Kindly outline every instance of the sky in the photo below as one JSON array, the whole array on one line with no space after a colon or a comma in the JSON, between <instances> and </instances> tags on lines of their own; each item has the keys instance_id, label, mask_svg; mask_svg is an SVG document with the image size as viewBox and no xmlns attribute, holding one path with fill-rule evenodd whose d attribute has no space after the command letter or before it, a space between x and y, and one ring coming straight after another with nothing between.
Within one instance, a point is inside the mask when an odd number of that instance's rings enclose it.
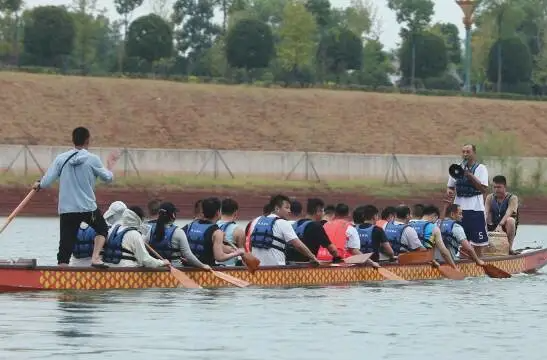
<instances>
[{"instance_id":1,"label":"sky","mask_svg":"<svg viewBox=\"0 0 547 360\"><path fill-rule=\"evenodd\" d=\"M379 17L381 21L381 25L380 40L387 49L391 49L396 48L400 40L398 35L400 28L393 13L387 6L387 0L372 0L377 7ZM464 28L462 22L463 15L455 0L435 0L435 14L432 22L447 22L456 24L460 30L460 35L463 36L464 32ZM42 5L61 5L71 3L71 0L25 0L26 7L32 7ZM98 8L107 8L110 17L117 18L118 16L115 11L111 0L98 0ZM152 8L149 2L155 0L144 0L143 6L136 11L133 18L150 13ZM345 7L349 5L349 0L331 0L332 7ZM168 0L172 2L175 0Z\"/></svg>"}]
</instances>

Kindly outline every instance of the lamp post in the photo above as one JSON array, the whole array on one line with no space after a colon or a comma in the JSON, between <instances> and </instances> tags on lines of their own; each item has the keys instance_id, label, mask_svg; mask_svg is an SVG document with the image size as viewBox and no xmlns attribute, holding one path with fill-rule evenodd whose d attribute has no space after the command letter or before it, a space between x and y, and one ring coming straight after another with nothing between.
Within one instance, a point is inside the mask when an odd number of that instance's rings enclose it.
<instances>
[{"instance_id":1,"label":"lamp post","mask_svg":"<svg viewBox=\"0 0 547 360\"><path fill-rule=\"evenodd\" d=\"M472 60L471 51L471 29L474 21L473 14L477 4L477 0L455 0L462 10L464 14L463 21L466 30L465 47L465 79L464 92L471 92L471 64Z\"/></svg>"}]
</instances>

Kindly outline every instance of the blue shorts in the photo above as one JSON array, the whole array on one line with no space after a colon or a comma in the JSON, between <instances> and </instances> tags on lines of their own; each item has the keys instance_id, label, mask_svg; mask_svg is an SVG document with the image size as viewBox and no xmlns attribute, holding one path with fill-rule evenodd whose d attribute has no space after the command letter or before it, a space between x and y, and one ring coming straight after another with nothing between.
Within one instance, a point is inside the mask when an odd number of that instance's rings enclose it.
<instances>
[{"instance_id":1,"label":"blue shorts","mask_svg":"<svg viewBox=\"0 0 547 360\"><path fill-rule=\"evenodd\" d=\"M484 211L463 210L462 226L466 234L467 239L472 245L477 246L487 246L489 242L488 237Z\"/></svg>"}]
</instances>

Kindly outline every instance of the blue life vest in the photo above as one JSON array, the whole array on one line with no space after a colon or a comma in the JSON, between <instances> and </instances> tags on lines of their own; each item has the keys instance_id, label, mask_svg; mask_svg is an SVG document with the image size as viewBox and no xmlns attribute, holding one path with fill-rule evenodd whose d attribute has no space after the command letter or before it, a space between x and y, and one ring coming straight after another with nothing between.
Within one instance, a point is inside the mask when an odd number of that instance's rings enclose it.
<instances>
[{"instance_id":1,"label":"blue life vest","mask_svg":"<svg viewBox=\"0 0 547 360\"><path fill-rule=\"evenodd\" d=\"M440 229L444 244L449 250L454 257L459 251L459 244L457 240L453 234L453 227L457 222L451 219L443 219L440 225Z\"/></svg>"},{"instance_id":2,"label":"blue life vest","mask_svg":"<svg viewBox=\"0 0 547 360\"><path fill-rule=\"evenodd\" d=\"M215 261L212 249L212 239L206 239L205 236L207 231L214 226L216 230L219 227L215 224L210 222L203 223L199 223L203 220L195 220L188 225L187 232L187 236L190 248L193 254L202 262L209 265L214 265Z\"/></svg>"},{"instance_id":3,"label":"blue life vest","mask_svg":"<svg viewBox=\"0 0 547 360\"><path fill-rule=\"evenodd\" d=\"M371 225L368 227L364 227L364 225L359 225L355 227L357 228L356 229L360 239L360 252L364 254L374 252L378 249L374 249L372 240L372 236L375 225Z\"/></svg>"},{"instance_id":4,"label":"blue life vest","mask_svg":"<svg viewBox=\"0 0 547 360\"><path fill-rule=\"evenodd\" d=\"M149 245L162 257L166 259L171 260L177 259L180 257L173 254L180 253L180 250L172 247L172 239L175 231L178 227L176 225L172 224L168 227L165 228L163 238L158 243L156 240L156 231L157 225L154 221L151 225L149 240Z\"/></svg>"},{"instance_id":5,"label":"blue life vest","mask_svg":"<svg viewBox=\"0 0 547 360\"><path fill-rule=\"evenodd\" d=\"M132 252L123 248L122 245L123 238L126 233L133 230L137 231L137 229L133 227L128 227L119 232L120 225L119 224L115 226L106 240L104 248L103 261L109 263L115 264L119 264L122 259L137 261Z\"/></svg>"},{"instance_id":6,"label":"blue life vest","mask_svg":"<svg viewBox=\"0 0 547 360\"><path fill-rule=\"evenodd\" d=\"M467 177L463 176L462 178L456 179L456 195L460 197L471 197L483 194L482 192L476 189L468 179ZM473 175L480 164L476 163L469 170Z\"/></svg>"},{"instance_id":7,"label":"blue life vest","mask_svg":"<svg viewBox=\"0 0 547 360\"><path fill-rule=\"evenodd\" d=\"M94 229L90 226L85 229L79 228L77 235L76 243L75 243L73 248L72 255L77 259L88 258L92 256L94 245L94 238L96 237L96 233Z\"/></svg>"},{"instance_id":8,"label":"blue life vest","mask_svg":"<svg viewBox=\"0 0 547 360\"><path fill-rule=\"evenodd\" d=\"M295 231L296 234L300 240L303 240L304 236L304 233L308 225L312 223L314 221L307 219L303 220L305 221L300 221L300 220L293 223L292 226Z\"/></svg>"},{"instance_id":9,"label":"blue life vest","mask_svg":"<svg viewBox=\"0 0 547 360\"><path fill-rule=\"evenodd\" d=\"M491 215L491 220L494 226L498 226L502 219L505 215L508 209L509 204L512 194L508 194L501 203L502 204L498 203L496 199L493 193L491 203L490 209ZM516 213L510 215L515 218L517 224L518 224L519 212L518 214L518 207Z\"/></svg>"},{"instance_id":10,"label":"blue life vest","mask_svg":"<svg viewBox=\"0 0 547 360\"><path fill-rule=\"evenodd\" d=\"M404 231L408 226L407 224L395 224L394 221L391 221L386 224L385 231L386 237L390 243L395 254L396 255L402 252L409 252L409 247L401 243L401 239Z\"/></svg>"},{"instance_id":11,"label":"blue life vest","mask_svg":"<svg viewBox=\"0 0 547 360\"><path fill-rule=\"evenodd\" d=\"M277 237L273 235L273 227L276 221L281 218L277 217L271 217L263 216L258 219L255 225L250 237L251 243L251 247L259 248L264 249L268 249L272 248L280 251L285 253L286 241Z\"/></svg>"},{"instance_id":12,"label":"blue life vest","mask_svg":"<svg viewBox=\"0 0 547 360\"><path fill-rule=\"evenodd\" d=\"M428 225L432 225L434 224L425 220L417 220L415 221L410 221L408 225L414 228L422 244L425 248L429 249L433 248L433 244L430 241L431 234L426 238L425 233L426 235L426 229Z\"/></svg>"}]
</instances>

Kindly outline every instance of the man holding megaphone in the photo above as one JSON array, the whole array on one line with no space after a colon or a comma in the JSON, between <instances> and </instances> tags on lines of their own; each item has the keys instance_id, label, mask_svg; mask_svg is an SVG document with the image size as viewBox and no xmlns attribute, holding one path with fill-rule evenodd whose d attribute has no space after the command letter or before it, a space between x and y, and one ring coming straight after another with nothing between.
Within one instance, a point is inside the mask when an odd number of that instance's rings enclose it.
<instances>
[{"instance_id":1,"label":"man holding megaphone","mask_svg":"<svg viewBox=\"0 0 547 360\"><path fill-rule=\"evenodd\" d=\"M482 249L489 243L486 225L484 196L488 189L488 171L485 165L477 162L476 155L476 146L472 144L467 144L462 147L462 154L463 162L460 164L452 164L449 169L450 176L447 185L447 202L460 205L463 211L462 225L466 234L467 238L473 246L478 256L482 256Z\"/></svg>"}]
</instances>

